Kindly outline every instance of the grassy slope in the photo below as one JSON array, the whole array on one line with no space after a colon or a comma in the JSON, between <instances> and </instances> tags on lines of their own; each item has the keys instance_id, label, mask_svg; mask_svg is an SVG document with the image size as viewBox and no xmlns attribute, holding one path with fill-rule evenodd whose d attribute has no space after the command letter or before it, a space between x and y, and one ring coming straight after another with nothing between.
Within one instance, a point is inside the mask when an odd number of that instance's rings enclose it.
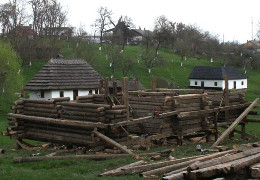
<instances>
[{"instance_id":1,"label":"grassy slope","mask_svg":"<svg viewBox=\"0 0 260 180\"><path fill-rule=\"evenodd\" d=\"M57 161L36 163L12 164L12 157L18 156L22 156L26 157L36 152L15 151L10 149L15 148L15 143L7 137L0 136L0 147L7 150L6 154L2 155L0 162L0 175L1 179L101 179L96 176L105 169L109 169L135 161L130 158L122 159L123 158L103 161L74 160L68 161ZM188 76L192 69L196 65L221 65L218 63L211 63L205 60L199 60L191 58L184 62L184 66L180 67L181 59L177 56L173 56L166 50L161 50L160 53L166 60L166 64L153 68L150 75L142 63L138 64L134 72L130 74L139 78L142 83L147 87L150 87L150 80L152 76L156 76L168 81L174 81L182 88L188 88ZM247 98L251 101L255 98L260 96L259 92L260 84L260 74L252 71L248 71L248 89ZM105 61L105 54L97 52L93 66L101 75L110 77L109 63ZM34 61L31 67L25 64L23 71L25 82L29 81L47 61ZM175 151L174 156L179 157L199 154L195 150L195 145L189 145L191 146L179 147L175 147ZM0 131L3 131L7 126L5 113L10 112L9 108L12 102L7 97L2 110L0 125ZM137 63L136 54L140 52L140 47L136 46L132 47L126 47L125 53L128 53ZM259 127L253 124L248 126L248 132L259 135L260 137L260 132L257 131ZM142 179L135 175L133 176L128 176L116 178L100 178L103 179ZM121 79L121 74L118 70L114 76ZM41 156L49 152L41 151ZM68 52L73 53L73 49L68 49ZM233 142L228 141L227 144L232 144ZM240 141L236 143L244 143ZM209 145L202 145L204 147Z\"/></svg>"}]
</instances>

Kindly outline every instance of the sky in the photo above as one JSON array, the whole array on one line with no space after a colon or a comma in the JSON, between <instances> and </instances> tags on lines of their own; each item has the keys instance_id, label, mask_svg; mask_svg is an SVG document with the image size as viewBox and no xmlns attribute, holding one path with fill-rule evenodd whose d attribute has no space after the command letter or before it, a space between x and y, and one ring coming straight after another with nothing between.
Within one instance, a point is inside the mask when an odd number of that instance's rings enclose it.
<instances>
[{"instance_id":1,"label":"sky","mask_svg":"<svg viewBox=\"0 0 260 180\"><path fill-rule=\"evenodd\" d=\"M231 42L236 41L240 43L244 43L248 40L252 40L252 28L253 30L253 39L256 38L257 29L260 29L259 23L260 19L260 13L259 9L260 5L260 0L159 0L100 0L57 0L68 10L68 24L74 27L78 27L82 24L89 34L93 34L94 32L91 26L95 21L98 16L97 9L102 6L107 8L113 12L112 19L116 22L121 15L130 17L137 28L141 27L146 29L153 30L155 19L163 14L170 20L174 22L181 22L188 25L195 25L204 31L208 31L212 34L218 36L219 41Z\"/></svg>"}]
</instances>

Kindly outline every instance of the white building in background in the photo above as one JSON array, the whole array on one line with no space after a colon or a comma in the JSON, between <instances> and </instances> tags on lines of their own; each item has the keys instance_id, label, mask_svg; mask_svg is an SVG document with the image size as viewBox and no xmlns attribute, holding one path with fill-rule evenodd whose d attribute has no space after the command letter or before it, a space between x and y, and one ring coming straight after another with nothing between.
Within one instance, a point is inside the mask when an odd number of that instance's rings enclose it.
<instances>
[{"instance_id":1,"label":"white building in background","mask_svg":"<svg viewBox=\"0 0 260 180\"><path fill-rule=\"evenodd\" d=\"M228 79L228 89L246 89L247 87L247 76L234 67L221 67L201 66L195 66L193 70L189 77L190 83L190 87L193 88L211 89L215 89L224 90L225 86L225 75L227 75Z\"/></svg>"},{"instance_id":2,"label":"white building in background","mask_svg":"<svg viewBox=\"0 0 260 180\"><path fill-rule=\"evenodd\" d=\"M70 97L71 100L75 100L77 96L82 96L90 94L98 94L99 83L102 78L100 74L96 71L84 60L71 60L55 59L51 59L33 78L25 87L24 89L30 91L30 99L49 99L63 97Z\"/></svg>"}]
</instances>

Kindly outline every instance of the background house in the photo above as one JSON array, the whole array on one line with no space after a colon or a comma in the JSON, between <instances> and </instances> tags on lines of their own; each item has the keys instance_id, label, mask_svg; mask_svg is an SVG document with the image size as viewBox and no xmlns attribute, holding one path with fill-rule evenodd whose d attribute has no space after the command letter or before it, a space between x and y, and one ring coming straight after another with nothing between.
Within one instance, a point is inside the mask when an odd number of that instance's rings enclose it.
<instances>
[{"instance_id":1,"label":"background house","mask_svg":"<svg viewBox=\"0 0 260 180\"><path fill-rule=\"evenodd\" d=\"M21 25L16 26L13 30L10 31L9 35L19 37L26 37L30 39L34 39L34 37L38 35L37 34L32 28L32 25L27 26Z\"/></svg>"},{"instance_id":2,"label":"background house","mask_svg":"<svg viewBox=\"0 0 260 180\"><path fill-rule=\"evenodd\" d=\"M145 30L139 29L131 29L131 37L130 44L135 45L140 45L145 38L149 37L153 37L153 33L151 31L147 30L143 29Z\"/></svg>"},{"instance_id":3,"label":"background house","mask_svg":"<svg viewBox=\"0 0 260 180\"><path fill-rule=\"evenodd\" d=\"M260 53L260 42L255 40L250 40L252 41L247 41L244 45L244 49L253 54L258 53Z\"/></svg>"},{"instance_id":4,"label":"background house","mask_svg":"<svg viewBox=\"0 0 260 180\"><path fill-rule=\"evenodd\" d=\"M247 88L247 76L239 71L239 70L233 67L220 67L200 66L195 66L193 70L189 77L190 81L190 87L195 88L216 89L222 89L222 91L225 87L225 75L229 76L228 77L228 89L243 89Z\"/></svg>"},{"instance_id":5,"label":"background house","mask_svg":"<svg viewBox=\"0 0 260 180\"><path fill-rule=\"evenodd\" d=\"M70 97L71 100L75 100L77 96L82 96L87 95L91 93L94 94L98 94L99 82L102 78L100 74L91 67L86 61L82 60L71 60L55 59L51 59L33 78L25 87L24 89L30 91L30 99L38 99L42 98L47 99L62 97Z\"/></svg>"}]
</instances>

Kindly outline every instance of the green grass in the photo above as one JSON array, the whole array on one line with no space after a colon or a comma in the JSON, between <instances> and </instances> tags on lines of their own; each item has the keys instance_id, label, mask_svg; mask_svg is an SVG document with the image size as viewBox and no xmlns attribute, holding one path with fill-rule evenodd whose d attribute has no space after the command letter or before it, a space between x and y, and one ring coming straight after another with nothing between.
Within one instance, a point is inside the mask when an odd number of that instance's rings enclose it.
<instances>
[{"instance_id":1,"label":"green grass","mask_svg":"<svg viewBox=\"0 0 260 180\"><path fill-rule=\"evenodd\" d=\"M97 175L105 170L112 169L136 161L131 158L121 158L101 161L81 160L50 161L30 163L16 164L12 162L12 158L18 156L27 157L36 152L28 152L20 150L15 150L15 142L7 137L0 136L0 148L5 149L7 152L0 157L0 175L1 179L74 179L136 179L134 180L141 179L138 175L133 175L121 177L112 177L98 178ZM138 65L137 55L141 50L141 46L127 46L124 53L126 53L136 61L136 66L133 72L130 72L128 76L130 77L134 76L139 78L146 88L150 88L151 84L151 77L155 76L166 82L170 82L171 81L177 83L180 88L188 88L189 81L188 77L194 66L203 65L212 65L214 66L223 65L218 61L212 63L208 60L200 60L193 58L189 58L183 62L183 67L180 66L181 60L179 56L171 54L171 51L167 49L160 50L160 56L164 57L165 63L154 67L151 74L149 74L147 69L141 61ZM247 99L251 101L260 96L260 74L249 69L246 74L249 76L248 81ZM98 47L97 45L93 63L91 62L92 66L104 77L111 77L111 72L109 66L109 62L107 62L105 57L106 53L98 51ZM195 150L196 144L184 146L155 147L151 150L154 151L166 148L173 148L176 150L171 155L177 158L200 154ZM34 60L31 67L27 61L22 70L22 74L24 79L24 83L28 82L42 67L48 60ZM7 126L6 113L11 112L10 107L15 98L4 97L6 98L1 102L0 123L0 131L4 131ZM62 53L65 57L70 58L75 57L74 50L75 44L66 45L65 43ZM259 124L249 124L247 127L247 133L255 134L260 137ZM235 143L247 143L247 141L238 140L238 141L225 140L224 145L232 146ZM122 75L121 70L117 69L116 70L114 77L121 79ZM49 153L51 151L40 151L41 155ZM202 147L205 148L210 147L210 144L203 144ZM17 87L17 91L19 92L21 87Z\"/></svg>"}]
</instances>

